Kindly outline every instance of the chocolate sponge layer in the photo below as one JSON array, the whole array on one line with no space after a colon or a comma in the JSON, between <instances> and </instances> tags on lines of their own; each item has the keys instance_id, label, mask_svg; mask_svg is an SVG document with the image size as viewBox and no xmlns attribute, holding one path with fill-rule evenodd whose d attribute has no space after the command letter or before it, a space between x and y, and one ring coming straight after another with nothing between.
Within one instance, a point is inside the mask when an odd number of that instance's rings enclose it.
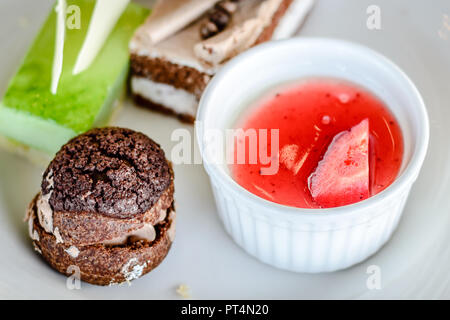
<instances>
[{"instance_id":1,"label":"chocolate sponge layer","mask_svg":"<svg viewBox=\"0 0 450 320\"><path fill-rule=\"evenodd\" d=\"M182 89L194 95L199 99L211 78L211 76L198 70L197 69L172 63L165 59L157 58L152 58L150 59L146 56L142 56L135 54L131 54L131 65L132 75L149 79L156 82L170 85L178 89Z\"/></svg>"}]
</instances>

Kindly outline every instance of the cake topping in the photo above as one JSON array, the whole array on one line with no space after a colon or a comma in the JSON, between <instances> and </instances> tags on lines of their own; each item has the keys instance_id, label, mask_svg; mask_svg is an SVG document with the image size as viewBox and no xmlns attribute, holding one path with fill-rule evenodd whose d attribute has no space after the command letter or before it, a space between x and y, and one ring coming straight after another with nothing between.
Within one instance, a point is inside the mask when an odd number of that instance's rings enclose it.
<instances>
[{"instance_id":1,"label":"cake topping","mask_svg":"<svg viewBox=\"0 0 450 320\"><path fill-rule=\"evenodd\" d=\"M130 0L97 0L87 34L73 70L73 74L76 75L88 69L97 56L120 17L125 10Z\"/></svg>"},{"instance_id":2,"label":"cake topping","mask_svg":"<svg viewBox=\"0 0 450 320\"><path fill-rule=\"evenodd\" d=\"M177 32L181 30L199 18L208 10L214 6L219 0L159 0L154 7L153 12L142 27L138 31L139 38L144 42L150 45L154 45L166 39Z\"/></svg>"},{"instance_id":3,"label":"cake topping","mask_svg":"<svg viewBox=\"0 0 450 320\"><path fill-rule=\"evenodd\" d=\"M65 22L66 10L67 4L65 0L59 0L55 9L57 14L56 29L56 40L54 57L53 64L52 75L51 90L52 94L56 94L63 67L63 58L65 35L65 28L66 30Z\"/></svg>"},{"instance_id":4,"label":"cake topping","mask_svg":"<svg viewBox=\"0 0 450 320\"><path fill-rule=\"evenodd\" d=\"M309 177L309 186L313 199L323 208L341 206L361 201L369 197L369 120L365 119L360 123L349 130L336 135L314 173Z\"/></svg>"},{"instance_id":5,"label":"cake topping","mask_svg":"<svg viewBox=\"0 0 450 320\"><path fill-rule=\"evenodd\" d=\"M240 0L226 0L220 2L216 4L213 10L209 14L206 21L200 26L201 38L205 39L209 38L217 34L225 29L229 24L233 14L237 9L237 2Z\"/></svg>"},{"instance_id":6,"label":"cake topping","mask_svg":"<svg viewBox=\"0 0 450 320\"><path fill-rule=\"evenodd\" d=\"M49 202L55 212L88 213L99 213L106 216L116 218L129 218L147 212L158 201L165 190L170 186L172 177L171 172L163 151L156 143L143 134L126 129L118 128L95 129L73 139L60 150L45 173L53 172L53 190ZM48 193L49 184L44 180L42 186L42 194Z\"/></svg>"},{"instance_id":7,"label":"cake topping","mask_svg":"<svg viewBox=\"0 0 450 320\"><path fill-rule=\"evenodd\" d=\"M213 65L218 65L240 53L254 45L264 29L272 23L272 18L280 7L284 0L267 0L254 3L243 1L242 6L237 14L239 13L239 17L225 29L222 24L227 20L223 17L228 16L227 25L230 18L223 10L216 10L215 18L210 18L210 21L214 21L219 31L222 29L223 31L212 37L198 43L194 47L194 51L197 57L206 63ZM222 14L217 13L222 11Z\"/></svg>"}]
</instances>

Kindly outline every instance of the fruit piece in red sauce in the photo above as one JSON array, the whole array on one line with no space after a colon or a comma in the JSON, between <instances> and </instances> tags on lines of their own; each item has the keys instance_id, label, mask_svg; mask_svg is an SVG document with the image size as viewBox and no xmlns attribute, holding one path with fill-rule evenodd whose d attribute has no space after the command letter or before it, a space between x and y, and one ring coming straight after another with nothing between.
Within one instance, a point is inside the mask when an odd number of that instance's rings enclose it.
<instances>
[{"instance_id":1,"label":"fruit piece in red sauce","mask_svg":"<svg viewBox=\"0 0 450 320\"><path fill-rule=\"evenodd\" d=\"M336 135L327 150L323 158L319 163L316 169L309 178L309 186L313 200L323 208L342 206L354 203L369 198L369 120L365 119L360 123L353 127L348 131L342 132Z\"/></svg>"}]
</instances>

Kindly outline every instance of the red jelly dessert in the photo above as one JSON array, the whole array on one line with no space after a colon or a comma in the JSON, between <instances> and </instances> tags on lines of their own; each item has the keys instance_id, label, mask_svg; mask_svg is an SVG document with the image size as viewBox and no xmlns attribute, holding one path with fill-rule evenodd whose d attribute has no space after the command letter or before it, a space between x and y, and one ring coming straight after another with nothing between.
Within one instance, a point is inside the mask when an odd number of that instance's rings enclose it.
<instances>
[{"instance_id":1,"label":"red jelly dessert","mask_svg":"<svg viewBox=\"0 0 450 320\"><path fill-rule=\"evenodd\" d=\"M381 100L365 89L348 82L332 79L309 79L293 85L283 86L269 93L258 101L241 116L235 128L245 130L256 129L258 155L266 154L278 160L279 166L275 174L265 175L261 170L270 166L258 156L256 162L249 161L250 135L236 139L235 161L238 157L238 150L246 150L246 160L244 164L235 163L229 166L232 176L245 189L267 200L286 205L302 208L325 208L343 206L363 200L380 192L390 185L397 177L402 163L403 151L403 139L400 127L394 116ZM268 133L268 139L259 139L261 133L260 129L279 130L279 151L276 155L271 154L272 142Z\"/></svg>"}]
</instances>

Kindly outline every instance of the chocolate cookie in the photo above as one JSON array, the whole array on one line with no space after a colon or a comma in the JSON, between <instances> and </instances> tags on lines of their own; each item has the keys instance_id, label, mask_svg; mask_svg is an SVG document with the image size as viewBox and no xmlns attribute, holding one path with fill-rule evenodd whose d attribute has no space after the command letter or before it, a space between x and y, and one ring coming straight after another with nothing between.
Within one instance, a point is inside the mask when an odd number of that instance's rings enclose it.
<instances>
[{"instance_id":1,"label":"chocolate cookie","mask_svg":"<svg viewBox=\"0 0 450 320\"><path fill-rule=\"evenodd\" d=\"M60 272L65 274L69 266L79 266L82 280L95 284L104 285L132 280L152 270L165 258L173 240L175 223L173 171L160 146L143 134L121 128L103 128L92 130L69 141L57 154L45 172L40 192L32 202L27 213L30 233L37 251L41 252L50 265Z\"/></svg>"}]
</instances>

